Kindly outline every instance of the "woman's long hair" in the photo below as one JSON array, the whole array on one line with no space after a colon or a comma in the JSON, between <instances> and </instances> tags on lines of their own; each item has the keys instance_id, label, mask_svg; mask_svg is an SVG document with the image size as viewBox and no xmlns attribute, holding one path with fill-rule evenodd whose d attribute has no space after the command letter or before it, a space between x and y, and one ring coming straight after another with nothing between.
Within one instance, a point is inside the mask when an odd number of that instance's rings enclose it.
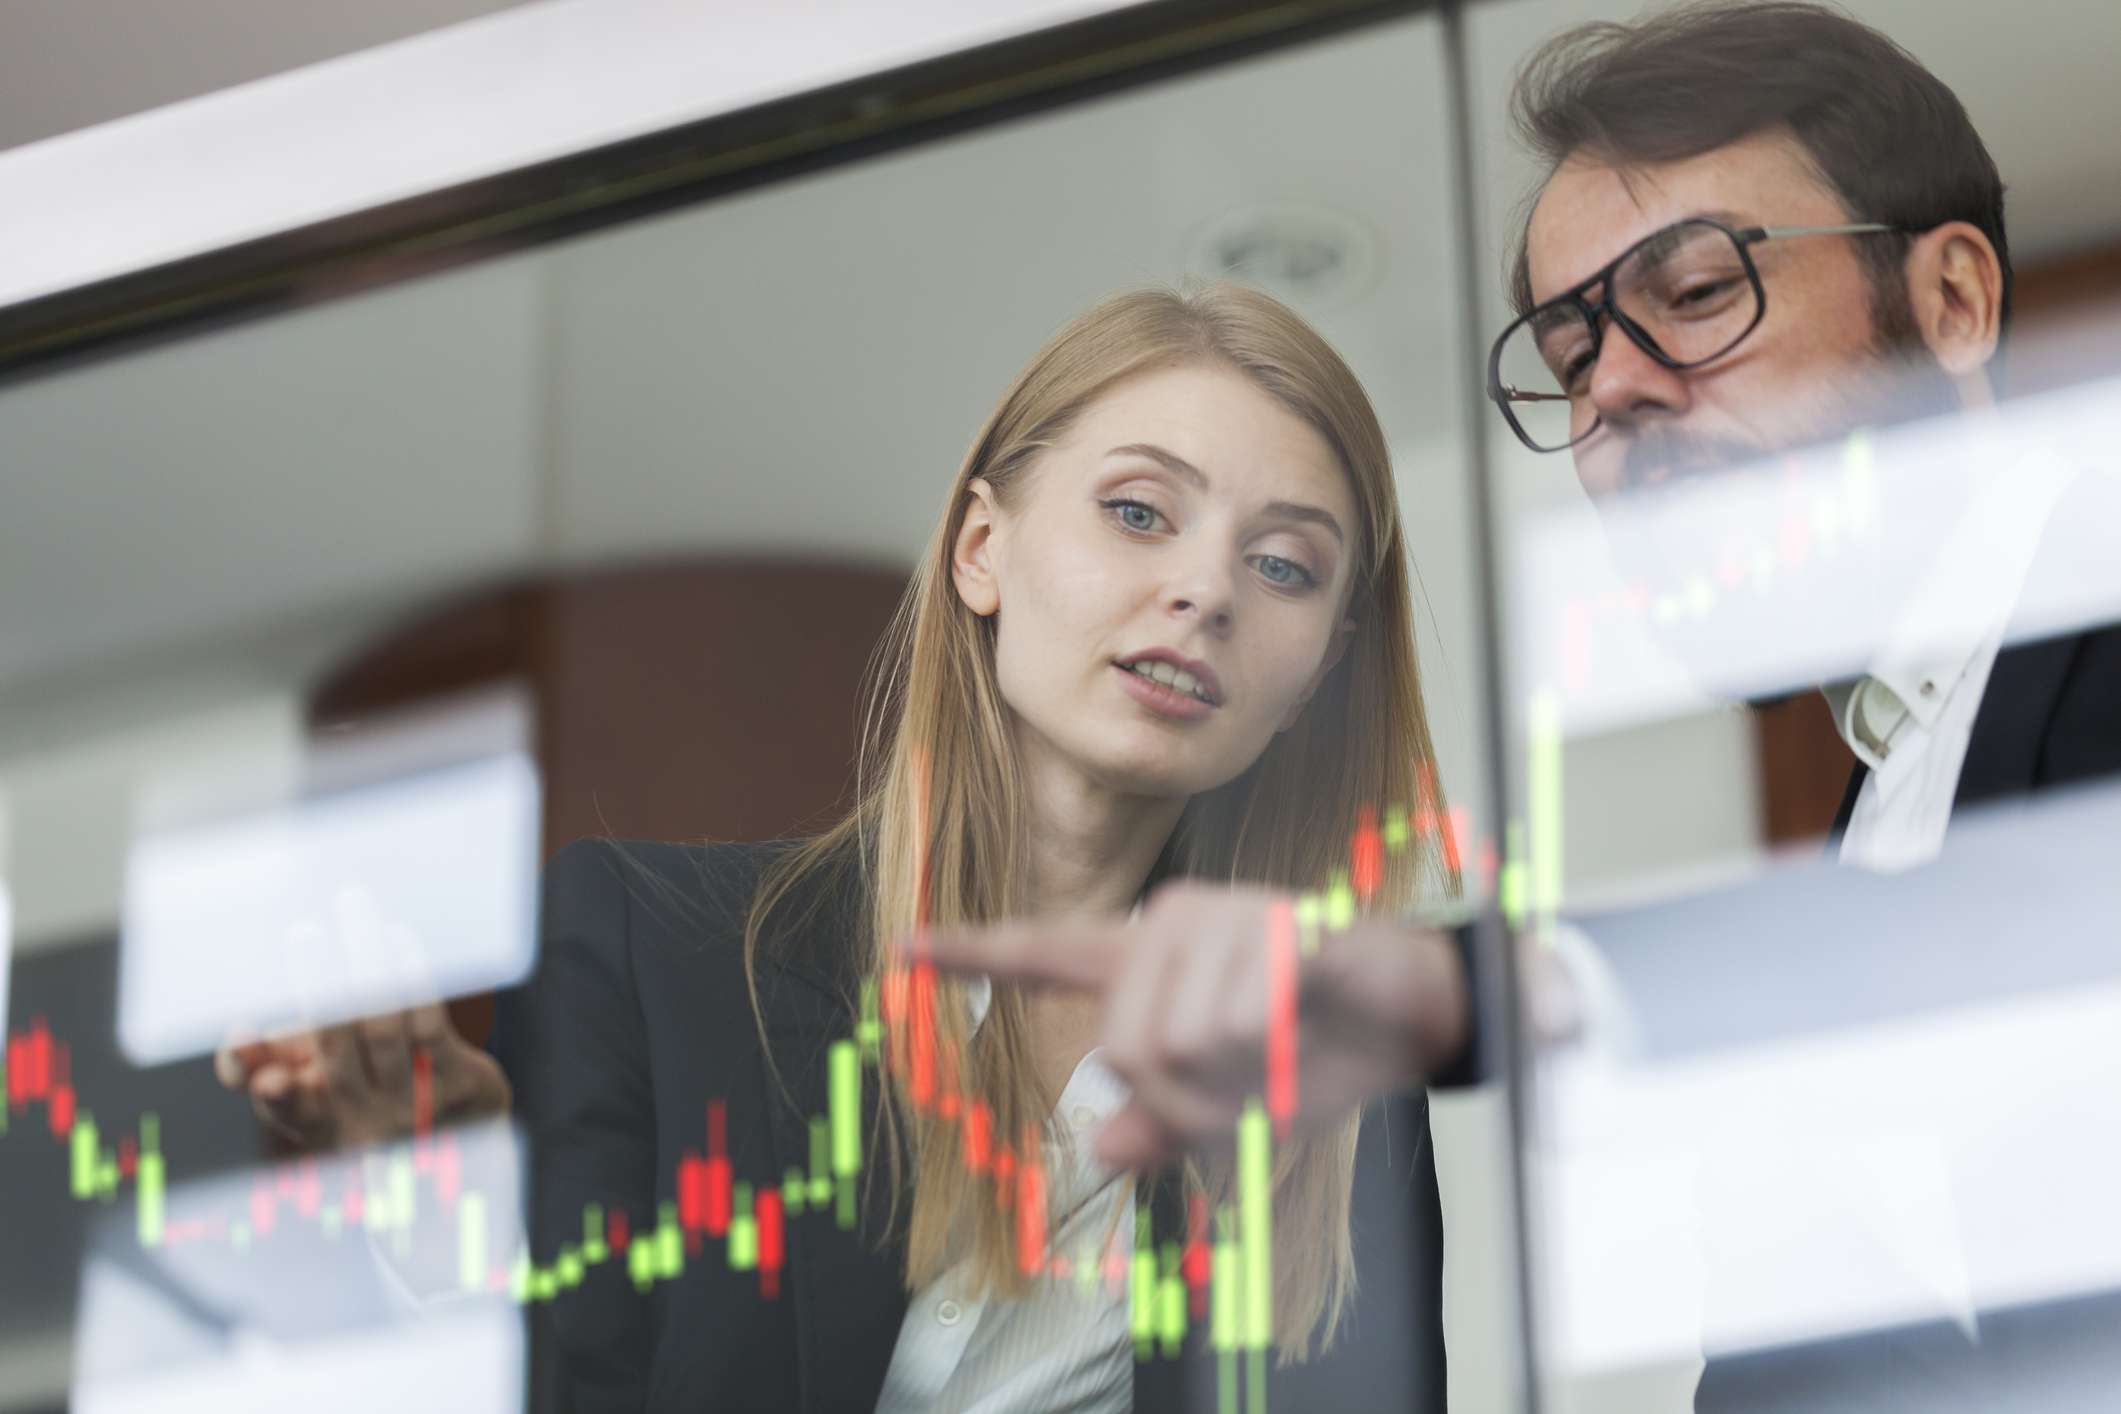
<instances>
[{"instance_id":1,"label":"woman's long hair","mask_svg":"<svg viewBox=\"0 0 2121 1414\"><path fill-rule=\"evenodd\" d=\"M1276 734L1257 761L1230 782L1191 798L1158 867L1166 874L1299 890L1323 888L1339 865L1361 806L1416 801L1442 817L1415 653L1407 561L1385 438L1359 381L1320 336L1283 304L1246 287L1218 282L1190 293L1158 287L1115 294L1064 326L1018 375L980 431L951 484L942 515L870 668L851 814L769 865L747 917L743 955L757 1013L757 968L774 911L854 876L864 911L850 973L884 989L894 973L893 943L922 923L939 928L1004 919L1025 911L1031 819L1008 709L997 685L992 620L973 613L956 594L949 566L975 476L1009 509L1019 504L1039 454L1059 442L1104 389L1132 373L1169 365L1210 365L1237 371L1321 433L1347 473L1358 506L1352 642L1289 730ZM905 1219L907 1289L917 1290L969 1254L979 1290L1021 1296L1027 1281L1015 1259L1016 1223L989 1178L963 1162L959 1115L911 1102L904 1073L881 1065L879 1115L894 1217ZM1284 1363L1330 1346L1354 1285L1349 1213L1358 1116L1330 1130L1278 1144L1273 1170L1274 1335ZM996 1146L1047 1133L1051 1103L1035 1075L1021 992L997 982L984 1021L972 1037L962 982L939 981L932 1025L946 1085L990 1111ZM1424 830L1409 849L1390 851L1372 908L1395 909L1423 893L1456 889L1456 870ZM1217 1201L1232 1192L1232 1164L1187 1165L1187 1177Z\"/></svg>"}]
</instances>

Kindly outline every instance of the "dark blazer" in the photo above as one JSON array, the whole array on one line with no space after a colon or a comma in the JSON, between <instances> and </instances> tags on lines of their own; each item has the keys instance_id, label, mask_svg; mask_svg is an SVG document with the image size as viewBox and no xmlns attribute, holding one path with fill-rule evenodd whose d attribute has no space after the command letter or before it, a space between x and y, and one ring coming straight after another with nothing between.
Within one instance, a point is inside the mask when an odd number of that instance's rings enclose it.
<instances>
[{"instance_id":1,"label":"dark blazer","mask_svg":"<svg viewBox=\"0 0 2121 1414\"><path fill-rule=\"evenodd\" d=\"M2121 624L2098 629L2012 645L1999 652L1979 707L1954 797L1955 810L2121 773ZM1852 774L1831 831L1837 841L1851 818L1868 770L1859 762Z\"/></svg>"},{"instance_id":2,"label":"dark blazer","mask_svg":"<svg viewBox=\"0 0 2121 1414\"><path fill-rule=\"evenodd\" d=\"M857 896L851 879L822 890L806 923L758 978L766 1037L790 1094L784 1101L767 1077L741 963L742 922L762 865L782 843L697 846L580 841L559 852L545 869L540 958L530 981L502 998L493 1047L511 1077L529 1151L532 1249L541 1262L581 1236L585 1204L626 1211L635 1230L652 1225L659 1201L674 1201L679 1158L705 1149L706 1101L725 1100L728 1150L737 1179L775 1182L789 1166L807 1168L807 1117L827 1111L826 1045L853 1033L846 949ZM756 1274L729 1271L717 1247L642 1297L616 1260L589 1268L581 1285L534 1307L534 1406L564 1410L785 1411L820 1414L873 1409L907 1310L898 1246L872 1250L867 1238L882 1230L883 1183L861 1209L861 1238L823 1217L790 1219L785 1283L776 1300L763 1299ZM1268 1400L1277 1409L1445 1409L1440 1216L1424 1094L1416 1091L1374 1103L1365 1114L1354 1200L1360 1290L1350 1331L1332 1356L1270 1374ZM1136 1364L1136 1409L1215 1409L1215 1361L1197 1329L1180 1357ZM1183 1213L1162 1189L1151 1203L1158 1237L1184 1235ZM874 1119L874 1086L865 1086L866 1123Z\"/></svg>"},{"instance_id":3,"label":"dark blazer","mask_svg":"<svg viewBox=\"0 0 2121 1414\"><path fill-rule=\"evenodd\" d=\"M2121 1292L2106 1292L1979 1314L1979 1341L1970 1340L1955 1322L1934 1321L1834 1340L1710 1359L1696 1389L1696 1409L1726 1414L1805 1410L1805 1414L1936 1414L2013 1409L2068 1411L2112 1409L2121 1403ZM1977 715L1955 797L1955 811L2121 775L2121 626L2109 626L2009 647L1999 654ZM1833 831L1837 839L1849 819L1864 777L1858 766ZM1879 887L1923 889L1923 870Z\"/></svg>"}]
</instances>

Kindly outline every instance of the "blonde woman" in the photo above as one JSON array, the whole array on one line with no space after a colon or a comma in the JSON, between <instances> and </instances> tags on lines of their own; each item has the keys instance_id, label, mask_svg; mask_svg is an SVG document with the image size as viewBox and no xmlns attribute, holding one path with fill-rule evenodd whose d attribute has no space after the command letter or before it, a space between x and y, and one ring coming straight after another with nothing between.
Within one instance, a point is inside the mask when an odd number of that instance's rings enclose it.
<instances>
[{"instance_id":1,"label":"blonde woman","mask_svg":"<svg viewBox=\"0 0 2121 1414\"><path fill-rule=\"evenodd\" d=\"M1356 377L1312 329L1268 296L1222 285L1113 296L1069 323L1021 371L973 441L877 660L852 813L818 838L762 844L574 844L548 866L540 972L500 1016L501 1055L535 1156L532 1247L541 1263L583 1239L586 1210L652 1225L663 1203L701 1204L682 1176L713 1149L726 1217L729 1175L756 1185L741 1269L709 1250L674 1279L635 1283L621 1260L600 1261L542 1302L569 1409L1002 1410L1213 1408L1229 1375L1195 1306L1182 1350L1134 1342L1127 1279L1138 1235L1161 1260L1232 1197L1227 1151L1140 1176L1101 1165L1085 1141L1128 1097L1095 1045L1099 1015L1079 997L951 976L909 1001L901 969L908 935L1016 918L1124 916L1169 880L1308 890L1347 864L1347 837L1365 804L1413 800L1434 770L1415 657L1405 545L1383 433ZM1440 1227L1424 1100L1415 1090L1279 1144L1273 1166L1270 1400L1281 1409L1443 1407ZM893 1022L862 1077L861 1175L821 1206L805 1181L832 1102L833 1043L858 1036L872 1007ZM1388 855L1373 906L1394 909L1456 885L1427 844Z\"/></svg>"}]
</instances>

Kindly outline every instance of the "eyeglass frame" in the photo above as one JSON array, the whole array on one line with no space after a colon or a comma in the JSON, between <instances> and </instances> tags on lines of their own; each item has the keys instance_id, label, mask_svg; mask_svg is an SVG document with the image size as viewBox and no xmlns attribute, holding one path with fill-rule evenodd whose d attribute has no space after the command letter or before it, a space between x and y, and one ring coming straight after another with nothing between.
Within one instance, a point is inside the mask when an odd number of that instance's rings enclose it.
<instances>
[{"instance_id":1,"label":"eyeglass frame","mask_svg":"<svg viewBox=\"0 0 2121 1414\"><path fill-rule=\"evenodd\" d=\"M1534 442L1511 409L1510 401L1573 401L1567 394L1528 393L1501 383L1500 364L1507 341L1542 311L1572 302L1592 332L1594 360L1602 351L1605 335L1600 315L1622 330L1630 342L1662 366L1676 371L1700 367L1729 353L1758 327L1766 312L1765 287L1749 248L1765 240L1797 236L1832 234L1912 233L1914 228L1897 224L1869 222L1822 226L1755 226L1735 228L1711 216L1695 216L1672 222L1639 238L1589 277L1531 307L1509 323L1491 346L1486 391L1520 441L1534 453L1545 454L1567 450L1591 436L1603 425L1601 413L1584 432L1558 447L1543 447ZM1716 228L1733 242L1755 298L1755 312L1747 326L1716 352L1695 360L1676 360L1657 347L1653 338L1614 304L1610 281L1618 267L1648 244L1690 224ZM1604 282L1608 288L1596 304L1583 300L1583 292Z\"/></svg>"}]
</instances>

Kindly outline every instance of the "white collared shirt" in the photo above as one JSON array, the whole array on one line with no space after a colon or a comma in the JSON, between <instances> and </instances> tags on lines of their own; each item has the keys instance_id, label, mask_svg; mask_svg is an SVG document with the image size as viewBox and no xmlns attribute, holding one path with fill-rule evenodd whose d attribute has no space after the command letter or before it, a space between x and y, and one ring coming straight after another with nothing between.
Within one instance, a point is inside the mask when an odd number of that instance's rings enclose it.
<instances>
[{"instance_id":1,"label":"white collared shirt","mask_svg":"<svg viewBox=\"0 0 2121 1414\"><path fill-rule=\"evenodd\" d=\"M1840 861L1873 870L1895 871L1926 863L1941 849L1972 729L2017 599L2050 514L2073 473L2059 458L2035 455L1988 476L1949 535L1863 679L1823 689L1842 737L1869 770L1839 849Z\"/></svg>"},{"instance_id":2,"label":"white collared shirt","mask_svg":"<svg viewBox=\"0 0 2121 1414\"><path fill-rule=\"evenodd\" d=\"M1040 1279L1022 1301L969 1296L968 1263L960 1263L912 1296L877 1407L879 1414L954 1411L964 1414L1000 1414L1004 1411L1079 1411L1083 1414L1124 1414L1132 1408L1134 1358L1125 1288L1114 1294L1101 1274L1090 1280ZM1079 1061L1055 1108L1066 1138L1045 1144L1045 1163L1055 1201L1052 1249L1069 1257L1079 1273L1088 1258L1100 1269L1111 1251L1132 1258L1134 1197L1124 1172L1105 1168L1088 1152L1091 1133L1125 1104L1130 1089L1103 1061L1103 1047L1096 1047ZM992 983L979 975L966 988L975 1033L987 1014Z\"/></svg>"},{"instance_id":3,"label":"white collared shirt","mask_svg":"<svg viewBox=\"0 0 2121 1414\"><path fill-rule=\"evenodd\" d=\"M1839 733L1869 770L1838 851L1842 863L1877 871L1898 871L1926 863L1940 852L1979 707L2045 526L2078 468L2037 450L1987 474L1946 536L1896 624L1861 680L1823 687ZM1571 924L1558 920L1550 934L1576 994L1581 1020L1579 1051L1617 1062L1639 1053L1639 1030L1623 992L1594 944Z\"/></svg>"}]
</instances>

